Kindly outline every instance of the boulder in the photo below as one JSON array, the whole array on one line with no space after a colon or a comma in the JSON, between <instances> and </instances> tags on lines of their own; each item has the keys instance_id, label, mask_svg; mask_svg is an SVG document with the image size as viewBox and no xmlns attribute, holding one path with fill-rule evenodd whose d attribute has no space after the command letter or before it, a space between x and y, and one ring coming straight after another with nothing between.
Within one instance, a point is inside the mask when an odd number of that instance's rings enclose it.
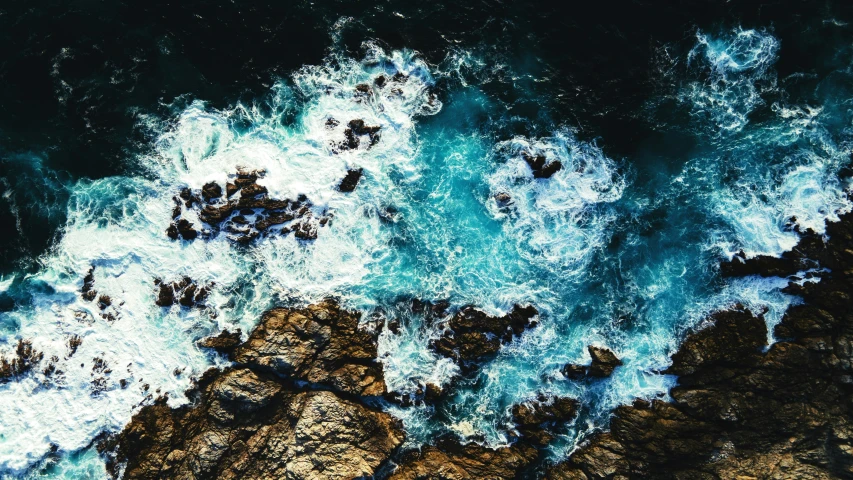
<instances>
[{"instance_id":1,"label":"boulder","mask_svg":"<svg viewBox=\"0 0 853 480\"><path fill-rule=\"evenodd\" d=\"M363 171L360 167L357 169L352 169L348 170L346 175L343 179L338 186L338 190L342 192L350 192L354 191L359 182L360 178L362 177Z\"/></svg>"}]
</instances>

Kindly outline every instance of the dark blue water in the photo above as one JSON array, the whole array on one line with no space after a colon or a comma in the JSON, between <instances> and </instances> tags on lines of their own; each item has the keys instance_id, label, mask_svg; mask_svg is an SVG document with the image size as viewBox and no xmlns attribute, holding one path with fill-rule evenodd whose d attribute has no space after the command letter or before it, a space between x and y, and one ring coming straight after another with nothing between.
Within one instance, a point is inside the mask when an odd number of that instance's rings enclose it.
<instances>
[{"instance_id":1,"label":"dark blue water","mask_svg":"<svg viewBox=\"0 0 853 480\"><path fill-rule=\"evenodd\" d=\"M0 217L6 233L0 252L0 326L7 350L25 337L63 372L49 379L39 371L0 386L0 467L12 476L101 478L104 467L89 443L101 432L120 429L147 394L142 383L180 403L192 377L224 361L196 348L194 341L223 327L251 329L262 311L273 305L298 305L335 294L350 308L401 320L401 331L380 336L380 355L389 389L402 395L427 382L445 385L460 375L455 365L426 348L440 326L429 326L400 299L448 300L454 308L471 304L497 314L517 303L533 303L540 311L540 325L510 345L439 407L386 407L404 421L412 447L445 433L497 447L510 441L510 405L542 393L580 398L583 414L552 447L553 460L566 456L580 438L605 425L611 408L638 398L664 397L677 379L659 374L687 330L699 326L707 313L740 302L762 312L772 325L795 299L780 292L784 279L721 280L716 265L736 253L777 255L796 244L799 229L823 230L823 223L848 210L852 88L849 8L831 4L772 4L754 8L706 3L570 6L482 4L415 7L388 3L273 6L86 2L3 9L2 112L0 116ZM277 198L309 197L314 215L334 215L312 243L282 236L262 238L246 248L220 236L177 243L166 237L175 193L232 175L238 168L265 169L261 183ZM206 309L159 309L152 280L185 277L214 285ZM593 383L569 381L559 371L568 362L586 362L586 345L608 346L626 362L611 378ZM340 153L332 144L344 140L344 124L355 117L382 128L379 143ZM79 295L84 275L93 264L96 288L113 299L110 321ZM524 155L541 155L564 166L550 178L535 178ZM91 384L93 358L102 358L115 370L97 390ZM348 169L365 171L356 191L346 194L334 188ZM73 334L84 340L72 359L66 344ZM380 88L374 80L401 75ZM329 116L343 122L329 129Z\"/></svg>"}]
</instances>

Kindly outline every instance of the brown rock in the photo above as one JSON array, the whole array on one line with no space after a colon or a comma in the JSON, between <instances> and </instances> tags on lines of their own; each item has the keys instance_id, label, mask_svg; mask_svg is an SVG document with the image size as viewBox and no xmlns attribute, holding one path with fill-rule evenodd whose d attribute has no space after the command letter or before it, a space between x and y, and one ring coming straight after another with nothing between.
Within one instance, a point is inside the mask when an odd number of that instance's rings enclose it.
<instances>
[{"instance_id":1,"label":"brown rock","mask_svg":"<svg viewBox=\"0 0 853 480\"><path fill-rule=\"evenodd\" d=\"M273 309L264 314L261 322L235 354L235 361L243 365L263 368L311 382L327 384L343 391L358 395L381 395L385 393L385 383L380 366L374 363L377 354L375 340L372 335L359 328L359 315L341 310L333 301L326 301L301 310L285 309Z\"/></svg>"},{"instance_id":2,"label":"brown rock","mask_svg":"<svg viewBox=\"0 0 853 480\"><path fill-rule=\"evenodd\" d=\"M447 441L438 446L426 446L420 451L411 452L406 455L392 474L389 480L462 480L485 479L508 479L517 478L518 473L537 458L538 452L535 448L525 445L514 445L510 447L494 450L474 444L462 446L454 441Z\"/></svg>"},{"instance_id":3,"label":"brown rock","mask_svg":"<svg viewBox=\"0 0 853 480\"><path fill-rule=\"evenodd\" d=\"M242 332L239 328L233 333L226 329L215 336L207 337L199 341L198 345L203 348L210 348L230 356L239 345L240 345Z\"/></svg>"}]
</instances>

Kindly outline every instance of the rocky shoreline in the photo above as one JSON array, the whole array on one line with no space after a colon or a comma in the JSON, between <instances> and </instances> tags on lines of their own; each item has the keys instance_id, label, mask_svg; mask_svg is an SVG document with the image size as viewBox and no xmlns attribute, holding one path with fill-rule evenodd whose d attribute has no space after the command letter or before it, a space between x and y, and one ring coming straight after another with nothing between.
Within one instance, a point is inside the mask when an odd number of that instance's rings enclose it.
<instances>
[{"instance_id":1,"label":"rocky shoreline","mask_svg":"<svg viewBox=\"0 0 853 480\"><path fill-rule=\"evenodd\" d=\"M511 409L518 433L512 446L495 450L442 437L419 451L401 451L405 436L401 423L377 407L379 398L398 402L386 390L381 366L375 362L378 325L371 332L359 326L359 315L341 309L331 300L302 309L272 309L243 343L239 333L226 332L201 341L200 346L217 349L235 362L232 368L208 371L191 392L192 405L172 410L161 401L141 409L124 431L100 444L113 476L125 478L351 478L370 476L395 479L544 478L553 479L703 478L853 478L853 284L853 213L828 226L825 237L803 231L801 244L781 258L737 258L721 267L723 275L786 276L791 282L785 291L804 300L803 304L790 307L773 333L777 341L767 348L767 328L762 315L739 306L712 315L706 327L687 336L666 373L679 376L669 401L637 402L614 411L609 430L589 437L565 462L543 469L541 451L565 424L575 418L579 406L574 399L542 397ZM431 348L470 370L536 322L536 308L518 306L504 317L490 317L468 306L451 317L446 326L455 334L442 337ZM607 376L622 363L612 352L591 346L593 365L567 365L563 372L571 378ZM424 402L447 393L426 388ZM443 305L423 304L422 308L443 309Z\"/></svg>"}]
</instances>

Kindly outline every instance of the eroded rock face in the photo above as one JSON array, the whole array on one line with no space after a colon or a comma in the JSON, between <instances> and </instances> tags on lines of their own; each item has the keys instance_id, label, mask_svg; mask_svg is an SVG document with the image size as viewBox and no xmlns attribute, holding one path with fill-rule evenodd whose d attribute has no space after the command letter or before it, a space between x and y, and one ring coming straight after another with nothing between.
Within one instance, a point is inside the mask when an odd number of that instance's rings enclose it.
<instances>
[{"instance_id":1,"label":"eroded rock face","mask_svg":"<svg viewBox=\"0 0 853 480\"><path fill-rule=\"evenodd\" d=\"M370 476L394 453L404 440L402 425L391 416L365 404L357 395L378 395L386 391L381 371L373 363L376 347L374 337L358 329L358 315L340 309L334 301L327 301L302 309L276 309L269 311L244 344L239 342L240 334L227 332L202 340L199 345L219 349L236 360L236 366L222 371L210 369L189 395L195 400L191 406L171 410L163 401L142 408L121 434L101 445L102 452L115 452L109 466L114 477L125 464L123 479L195 478L248 479L347 479ZM307 387L293 380L312 382Z\"/></svg>"},{"instance_id":2,"label":"eroded rock face","mask_svg":"<svg viewBox=\"0 0 853 480\"><path fill-rule=\"evenodd\" d=\"M391 475L389 480L462 480L485 479L509 479L516 478L518 473L538 457L538 450L530 446L521 444L495 450L473 444L463 446L453 441L445 441L436 446L428 446L419 451L411 452L406 455L401 463Z\"/></svg>"},{"instance_id":3,"label":"eroded rock face","mask_svg":"<svg viewBox=\"0 0 853 480\"><path fill-rule=\"evenodd\" d=\"M818 274L821 282L791 283L784 291L801 296L807 303L789 308L774 333L778 341L765 352L767 330L763 319L742 308L716 313L711 319L712 325L689 336L673 358L673 365L665 372L679 375L678 386L671 390L672 402L639 402L616 409L608 432L593 436L565 462L552 468L545 478L558 479L639 478L853 478L853 402L853 302L850 295L853 288L853 215L847 214L837 223L827 224L827 243L807 231L798 247L778 261L765 258L734 261L736 266L723 267L726 274L790 275L809 265L829 269Z\"/></svg>"}]
</instances>

